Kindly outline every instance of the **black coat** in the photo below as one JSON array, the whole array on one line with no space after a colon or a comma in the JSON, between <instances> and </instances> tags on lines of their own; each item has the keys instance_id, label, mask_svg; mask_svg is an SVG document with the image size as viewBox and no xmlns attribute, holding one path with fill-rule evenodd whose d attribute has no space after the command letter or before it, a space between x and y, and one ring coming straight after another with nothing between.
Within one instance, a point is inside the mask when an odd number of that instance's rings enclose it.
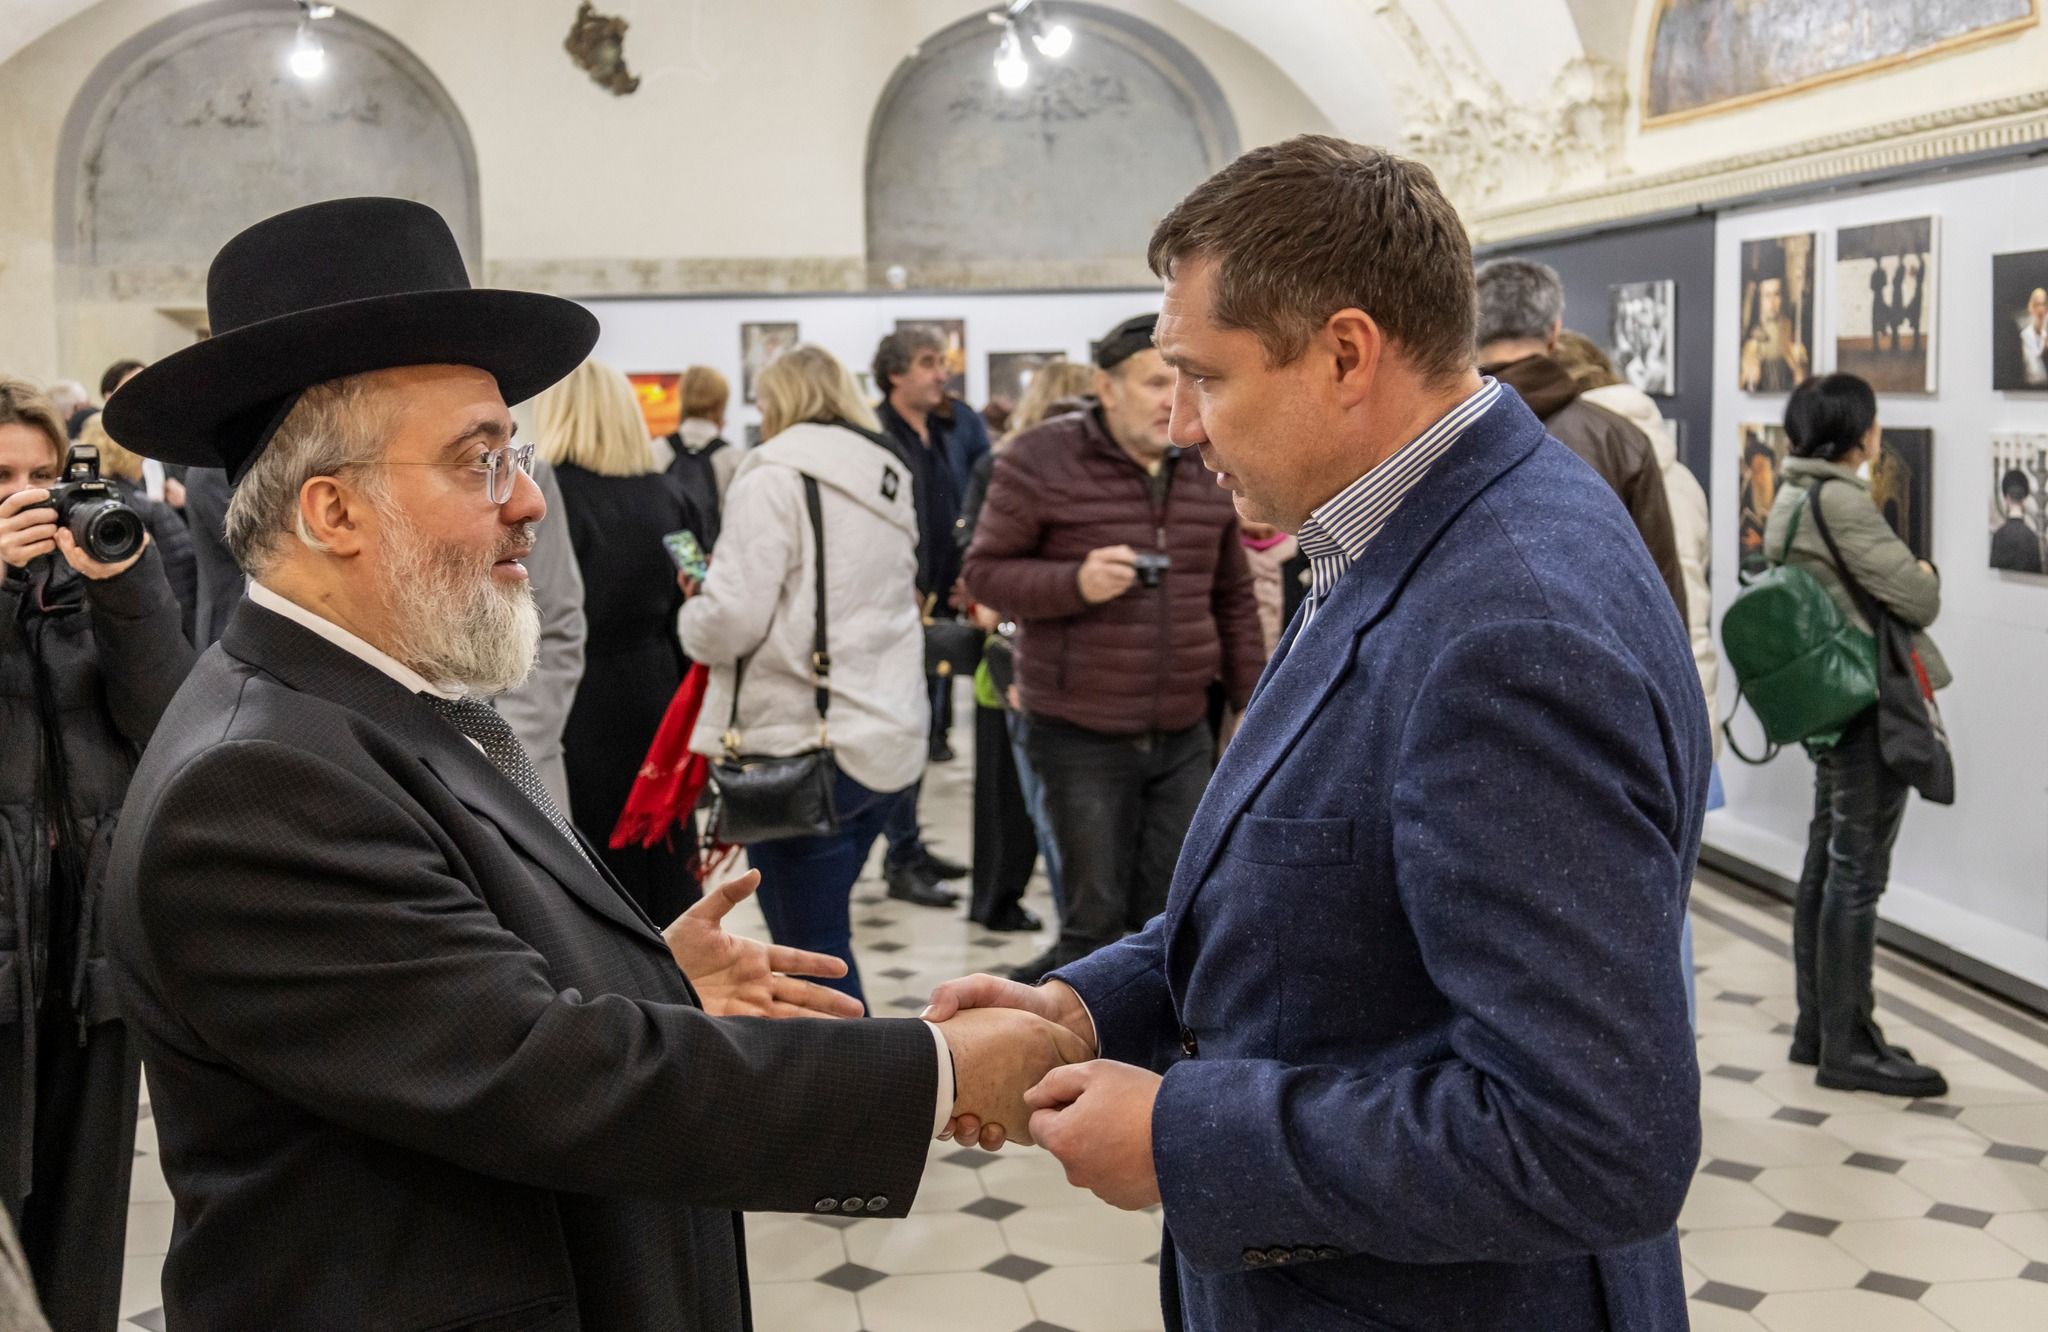
<instances>
[{"instance_id":1,"label":"black coat","mask_svg":"<svg viewBox=\"0 0 2048 1332\"><path fill-rule=\"evenodd\" d=\"M180 630L179 612L154 545L128 571L107 580L87 580L53 556L0 579L0 1201L18 1206L34 1144L35 1067L34 1023L23 1020L44 1001L62 998L91 1024L116 1017L99 939L97 906L106 880L108 851L138 754L191 666L193 653ZM60 777L66 798L62 816L48 796ZM62 752L53 752L44 719L51 714Z\"/></svg>"},{"instance_id":2,"label":"black coat","mask_svg":"<svg viewBox=\"0 0 2048 1332\"><path fill-rule=\"evenodd\" d=\"M192 540L184 514L167 502L151 498L140 485L118 480L116 485L128 505L135 509L159 550L165 577L181 610L181 627L188 641L193 641L195 616L198 599L198 579Z\"/></svg>"},{"instance_id":3,"label":"black coat","mask_svg":"<svg viewBox=\"0 0 2048 1332\"><path fill-rule=\"evenodd\" d=\"M225 520L231 492L225 472L217 468L190 468L185 481L187 493L186 512L196 571L197 594L192 638L195 645L203 649L218 640L245 591L245 577L225 545Z\"/></svg>"},{"instance_id":4,"label":"black coat","mask_svg":"<svg viewBox=\"0 0 2048 1332\"><path fill-rule=\"evenodd\" d=\"M573 820L648 914L664 925L699 895L689 867L689 837L678 835L672 848L611 850L606 844L687 665L676 630L683 598L661 536L687 528L704 543L703 523L695 506L672 476L657 473L631 477L602 476L579 467L558 464L555 474L563 496L564 515L584 584L587 628L584 675L562 735Z\"/></svg>"},{"instance_id":5,"label":"black coat","mask_svg":"<svg viewBox=\"0 0 2048 1332\"><path fill-rule=\"evenodd\" d=\"M123 1006L141 1042L165 1171L179 1211L161 1286L171 1328L357 1332L478 1329L530 1332L730 1332L748 1325L739 1210L820 1211L905 1215L926 1160L936 1084L933 1041L921 1023L727 1020L706 1017L655 928L460 734L392 678L281 616L246 601L170 707L134 780L106 892L107 939Z\"/></svg>"}]
</instances>

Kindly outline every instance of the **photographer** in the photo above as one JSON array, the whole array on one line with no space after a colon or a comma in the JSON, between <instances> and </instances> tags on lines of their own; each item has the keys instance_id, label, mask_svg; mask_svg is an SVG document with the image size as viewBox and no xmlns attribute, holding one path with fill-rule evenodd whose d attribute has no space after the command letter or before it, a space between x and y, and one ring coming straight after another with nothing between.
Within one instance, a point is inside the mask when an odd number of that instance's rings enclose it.
<instances>
[{"instance_id":1,"label":"photographer","mask_svg":"<svg viewBox=\"0 0 2048 1332\"><path fill-rule=\"evenodd\" d=\"M0 376L0 743L0 1117L1 1197L19 1226L24 1249L54 1327L113 1326L118 1310L127 1198L137 1111L139 1062L104 976L96 904L116 821L138 754L194 659L160 557L131 511L102 508L92 527L93 505L119 504L118 493L72 489L64 427L45 398L27 381ZM141 542L131 554L103 561L107 541Z\"/></svg>"},{"instance_id":2,"label":"photographer","mask_svg":"<svg viewBox=\"0 0 2048 1332\"><path fill-rule=\"evenodd\" d=\"M1013 438L997 463L965 562L969 593L1017 620L1018 683L1028 723L1027 758L1044 787L1045 810L1060 859L1066 910L1057 944L1012 974L1029 982L1141 927L1164 906L1172 870L1209 774L1214 745L1206 721L1209 686L1220 679L1233 707L1243 710L1266 659L1256 600L1232 500L1203 466L1169 440L1176 376L1152 345L1156 316L1143 315L1121 323L1097 345L1094 409L1054 418Z\"/></svg>"}]
</instances>

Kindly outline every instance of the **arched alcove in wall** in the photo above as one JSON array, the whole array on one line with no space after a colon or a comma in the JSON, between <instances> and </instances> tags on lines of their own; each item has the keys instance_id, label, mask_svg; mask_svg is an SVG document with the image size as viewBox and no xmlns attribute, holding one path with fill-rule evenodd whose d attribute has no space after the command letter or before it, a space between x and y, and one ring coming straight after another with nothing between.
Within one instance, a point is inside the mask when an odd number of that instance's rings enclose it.
<instances>
[{"instance_id":1,"label":"arched alcove in wall","mask_svg":"<svg viewBox=\"0 0 2048 1332\"><path fill-rule=\"evenodd\" d=\"M1150 281L1143 254L1154 223L1179 197L1240 151L1236 121L1219 85L1193 53L1165 32L1128 14L1090 5L1063 3L1056 16L1075 32L1071 50L1059 61L1030 52L1032 77L1014 92L998 85L991 67L1001 32L978 13L935 34L898 68L880 97L871 123L866 171L867 258L870 283L883 286L898 265L912 287L1095 286Z\"/></svg>"},{"instance_id":2,"label":"arched alcove in wall","mask_svg":"<svg viewBox=\"0 0 2048 1332\"><path fill-rule=\"evenodd\" d=\"M343 12L312 26L325 58L320 76L300 79L287 65L299 24L292 6L222 0L173 14L110 52L80 89L65 123L57 164L54 230L60 347L67 364L94 364L107 353L153 357L184 341L203 324L205 268L226 239L265 216L322 199L372 194L400 196L427 203L447 217L474 275L481 261L477 163L464 120L435 76L394 37Z\"/></svg>"}]
</instances>

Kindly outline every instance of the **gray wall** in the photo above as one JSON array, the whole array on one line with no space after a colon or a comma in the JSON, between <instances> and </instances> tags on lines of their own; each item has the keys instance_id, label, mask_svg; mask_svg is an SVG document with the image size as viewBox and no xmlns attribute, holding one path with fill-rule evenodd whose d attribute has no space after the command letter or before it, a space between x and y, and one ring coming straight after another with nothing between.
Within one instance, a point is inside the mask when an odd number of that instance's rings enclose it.
<instances>
[{"instance_id":1,"label":"gray wall","mask_svg":"<svg viewBox=\"0 0 2048 1332\"><path fill-rule=\"evenodd\" d=\"M1714 217L1702 215L1549 243L1504 245L1480 250L1479 259L1516 255L1539 260L1559 270L1566 292L1565 324L1606 347L1609 341L1609 285L1671 278L1676 283L1676 395L1657 400L1666 417L1682 423L1681 458L1711 494L1714 319Z\"/></svg>"}]
</instances>

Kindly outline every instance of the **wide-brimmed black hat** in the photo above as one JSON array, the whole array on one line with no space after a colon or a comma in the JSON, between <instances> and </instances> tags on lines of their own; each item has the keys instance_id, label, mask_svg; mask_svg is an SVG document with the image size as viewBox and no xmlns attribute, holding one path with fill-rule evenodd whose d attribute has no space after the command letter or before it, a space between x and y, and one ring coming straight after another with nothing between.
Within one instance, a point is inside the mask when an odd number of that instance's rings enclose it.
<instances>
[{"instance_id":1,"label":"wide-brimmed black hat","mask_svg":"<svg viewBox=\"0 0 2048 1332\"><path fill-rule=\"evenodd\" d=\"M471 288L457 243L443 218L430 207L403 199L368 197L319 202L271 217L230 239L215 258L208 273L208 313L213 336L145 368L108 400L103 420L111 437L134 453L172 463L225 468L236 480L247 470L304 389L353 374L409 365L461 364L492 373L507 404L523 401L567 375L589 354L599 334L596 317L574 302L541 293Z\"/></svg>"}]
</instances>

